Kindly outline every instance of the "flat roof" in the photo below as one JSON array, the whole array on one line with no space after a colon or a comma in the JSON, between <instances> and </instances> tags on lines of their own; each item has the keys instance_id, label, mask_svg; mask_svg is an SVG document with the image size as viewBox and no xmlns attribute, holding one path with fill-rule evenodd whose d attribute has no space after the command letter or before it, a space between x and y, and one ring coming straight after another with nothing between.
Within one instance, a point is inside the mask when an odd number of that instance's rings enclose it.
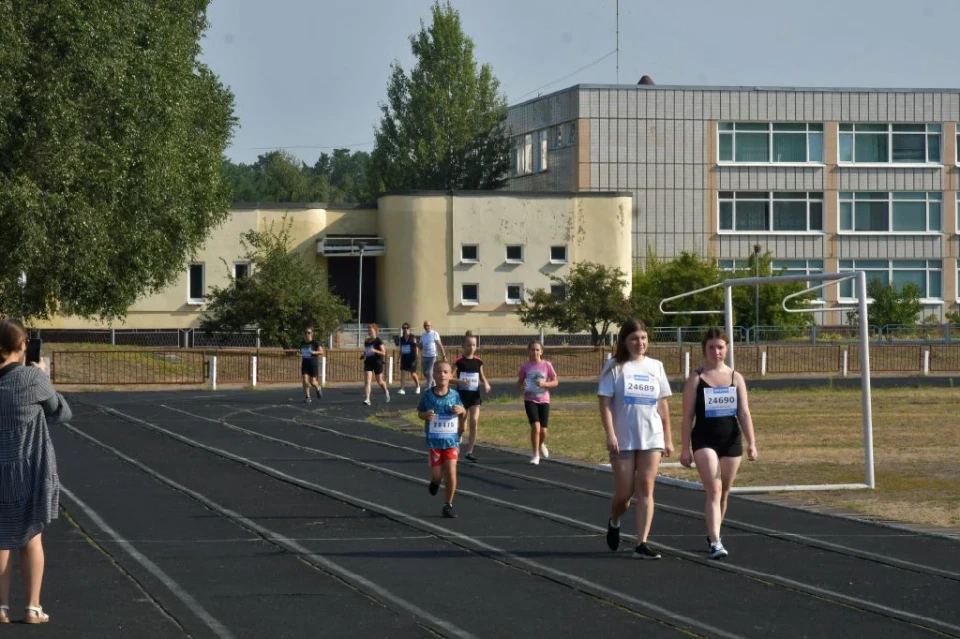
<instances>
[{"instance_id":1,"label":"flat roof","mask_svg":"<svg viewBox=\"0 0 960 639\"><path fill-rule=\"evenodd\" d=\"M518 107L551 97L572 91L604 89L609 90L622 90L655 91L662 90L685 91L776 92L810 92L833 93L941 93L960 94L960 88L887 88L865 87L807 87L747 85L741 86L677 85L667 85L657 84L651 85L629 84L598 84L580 83L511 105L510 108Z\"/></svg>"},{"instance_id":2,"label":"flat roof","mask_svg":"<svg viewBox=\"0 0 960 639\"><path fill-rule=\"evenodd\" d=\"M465 190L461 191L427 190L392 191L381 194L381 196L425 196L508 197L555 198L562 197L632 197L633 193L626 191L528 191L503 189L501 190Z\"/></svg>"}]
</instances>

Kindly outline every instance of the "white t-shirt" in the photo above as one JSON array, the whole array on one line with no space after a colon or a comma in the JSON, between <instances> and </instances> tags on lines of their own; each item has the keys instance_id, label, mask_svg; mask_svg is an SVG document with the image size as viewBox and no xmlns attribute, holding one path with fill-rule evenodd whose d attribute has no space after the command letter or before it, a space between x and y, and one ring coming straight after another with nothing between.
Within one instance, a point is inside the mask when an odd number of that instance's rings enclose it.
<instances>
[{"instance_id":1,"label":"white t-shirt","mask_svg":"<svg viewBox=\"0 0 960 639\"><path fill-rule=\"evenodd\" d=\"M621 451L661 449L665 447L662 419L657 410L658 400L673 395L662 362L645 356L640 362L627 362L618 367L613 359L607 361L600 376L598 395L611 398L611 408L614 431Z\"/></svg>"},{"instance_id":2,"label":"white t-shirt","mask_svg":"<svg viewBox=\"0 0 960 639\"><path fill-rule=\"evenodd\" d=\"M420 338L420 342L422 349L422 356L426 358L437 357L437 349L436 344L440 343L440 336L436 331L432 330L421 334Z\"/></svg>"}]
</instances>

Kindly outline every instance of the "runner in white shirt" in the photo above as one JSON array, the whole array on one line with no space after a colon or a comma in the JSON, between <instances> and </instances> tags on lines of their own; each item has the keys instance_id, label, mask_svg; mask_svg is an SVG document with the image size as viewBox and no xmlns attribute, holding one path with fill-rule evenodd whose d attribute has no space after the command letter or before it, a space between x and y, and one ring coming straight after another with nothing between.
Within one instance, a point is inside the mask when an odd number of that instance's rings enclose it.
<instances>
[{"instance_id":1,"label":"runner in white shirt","mask_svg":"<svg viewBox=\"0 0 960 639\"><path fill-rule=\"evenodd\" d=\"M662 362L646 357L648 338L645 323L632 318L623 324L619 332L615 355L604 367L601 373L598 391L601 417L614 476L615 487L607 533L607 544L614 552L620 545L620 518L629 507L633 495L637 496L636 526L638 542L633 557L644 559L659 559L661 555L646 544L654 512L654 487L661 455L669 457L673 451L671 437L669 409L667 399L672 393Z\"/></svg>"},{"instance_id":2,"label":"runner in white shirt","mask_svg":"<svg viewBox=\"0 0 960 639\"><path fill-rule=\"evenodd\" d=\"M433 328L430 320L423 323L424 332L420 337L419 347L421 351L421 369L423 373L426 387L429 388L434 385L433 374L433 368L438 356L438 349L442 361L446 359L445 351L439 335Z\"/></svg>"}]
</instances>

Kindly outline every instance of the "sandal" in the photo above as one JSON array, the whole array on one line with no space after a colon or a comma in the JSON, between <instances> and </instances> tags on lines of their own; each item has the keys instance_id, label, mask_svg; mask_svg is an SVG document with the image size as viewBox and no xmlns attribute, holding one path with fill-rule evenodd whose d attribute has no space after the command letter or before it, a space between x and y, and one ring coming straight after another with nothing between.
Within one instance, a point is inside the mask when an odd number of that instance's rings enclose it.
<instances>
[{"instance_id":1,"label":"sandal","mask_svg":"<svg viewBox=\"0 0 960 639\"><path fill-rule=\"evenodd\" d=\"M9 612L9 606L3 604L0 608L0 624L10 623Z\"/></svg>"},{"instance_id":2,"label":"sandal","mask_svg":"<svg viewBox=\"0 0 960 639\"><path fill-rule=\"evenodd\" d=\"M27 606L25 609L26 615L23 621L26 624L41 624L49 622L50 618L48 614L46 614L40 606Z\"/></svg>"}]
</instances>

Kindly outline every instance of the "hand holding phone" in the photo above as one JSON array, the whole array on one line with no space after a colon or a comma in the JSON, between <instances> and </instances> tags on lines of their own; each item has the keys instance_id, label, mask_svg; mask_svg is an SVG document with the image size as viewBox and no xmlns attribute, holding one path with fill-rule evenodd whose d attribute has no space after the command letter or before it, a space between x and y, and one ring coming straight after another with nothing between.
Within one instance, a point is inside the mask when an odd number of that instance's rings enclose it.
<instances>
[{"instance_id":1,"label":"hand holding phone","mask_svg":"<svg viewBox=\"0 0 960 639\"><path fill-rule=\"evenodd\" d=\"M26 354L25 360L27 364L35 364L41 362L41 356L42 340L38 338L32 338L27 341Z\"/></svg>"}]
</instances>

